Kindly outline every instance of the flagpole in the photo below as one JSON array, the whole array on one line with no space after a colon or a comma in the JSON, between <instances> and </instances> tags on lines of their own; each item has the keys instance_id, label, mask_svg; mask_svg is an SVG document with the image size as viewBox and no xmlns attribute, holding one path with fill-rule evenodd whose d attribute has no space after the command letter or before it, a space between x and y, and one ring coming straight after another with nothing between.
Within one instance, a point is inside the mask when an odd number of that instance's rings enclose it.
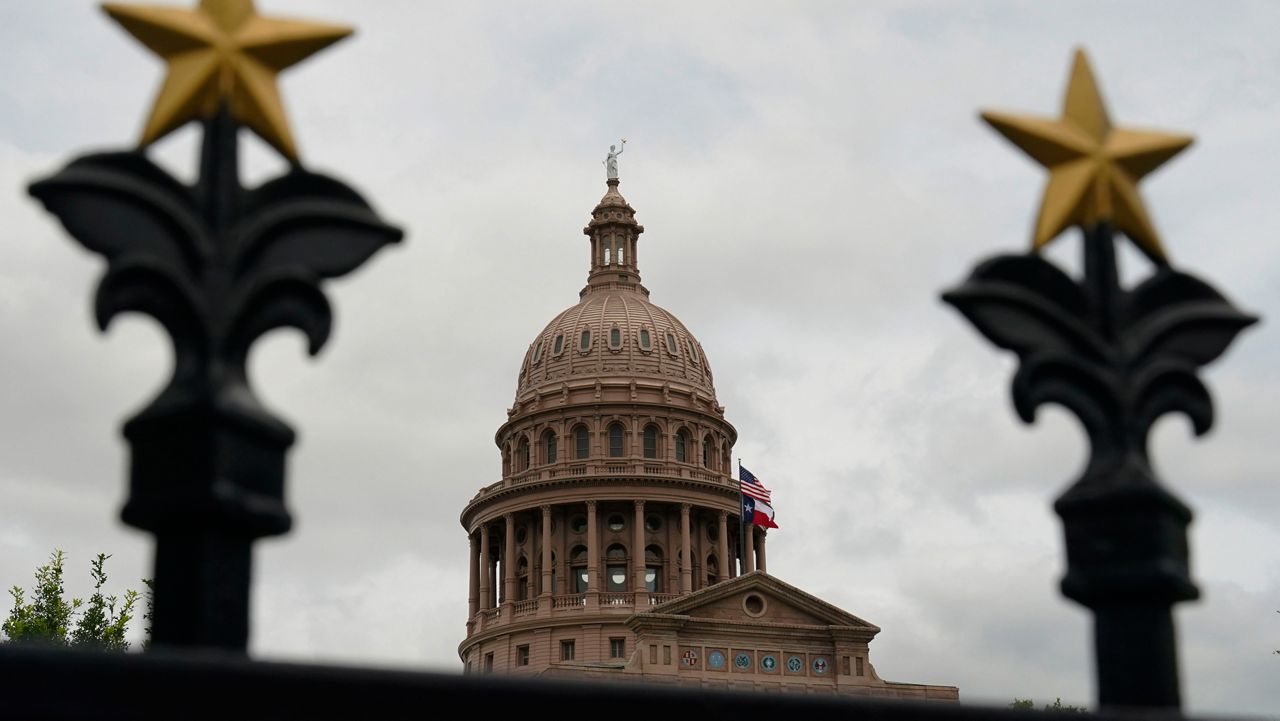
<instances>
[{"instance_id":1,"label":"flagpole","mask_svg":"<svg viewBox=\"0 0 1280 721\"><path fill-rule=\"evenodd\" d=\"M746 527L747 523L743 509L741 486L741 458L738 459L739 469L738 477L739 489L740 543L739 550L739 575L745 574L746 565L746 553L748 552L746 544L747 536Z\"/></svg>"}]
</instances>

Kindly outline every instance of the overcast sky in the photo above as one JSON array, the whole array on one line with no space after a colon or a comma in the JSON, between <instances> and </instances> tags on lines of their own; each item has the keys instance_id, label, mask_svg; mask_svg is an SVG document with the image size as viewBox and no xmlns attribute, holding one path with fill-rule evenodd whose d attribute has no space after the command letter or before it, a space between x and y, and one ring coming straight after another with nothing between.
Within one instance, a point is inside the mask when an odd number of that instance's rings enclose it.
<instances>
[{"instance_id":1,"label":"overcast sky","mask_svg":"<svg viewBox=\"0 0 1280 721\"><path fill-rule=\"evenodd\" d=\"M493 436L512 400L519 363L536 332L577 298L589 260L582 228L603 191L606 148L626 136L621 189L646 227L638 257L653 301L677 314L700 340L714 367L719 399L741 436L735 453L773 489L781 528L770 534L770 572L882 627L871 660L886 679L958 685L965 700L1093 701L1089 616L1056 592L1064 564L1060 524L1049 505L1079 471L1087 448L1075 420L1052 407L1031 427L1016 421L1008 397L1014 359L993 349L937 297L986 255L1027 248L1045 172L977 120L980 107L1058 115L1073 48L1085 44L1116 123L1194 133L1197 143L1143 183L1143 194L1171 258L1265 319L1203 374L1217 401L1217 427L1198 440L1183 417L1162 420L1154 433L1153 462L1169 486L1196 510L1190 531L1193 571L1205 598L1177 610L1184 694L1191 711L1274 713L1280 708L1280 542L1276 455L1280 300L1280 44L1280 4L1136 2L455 3L258 0L260 11L357 25L357 34L282 76L282 91L304 162L361 187L385 217L407 229L406 242L328 288L338 316L330 346L312 363L297 333L267 337L252 356L252 378L267 404L299 430L287 491L297 530L256 546L252 649L256 656L459 671L456 648L465 631L468 545L457 515L474 492L501 475ZM24 190L78 153L134 144L162 75L162 64L85 0L0 3L0 586L22 584L56 546L69 552L70 591L87 592L89 557L102 550L117 589L150 574L151 539L118 523L127 461L118 426L162 387L171 366L168 342L152 320L129 315L100 336L91 324L90 299L103 262L78 248ZM157 160L189 179L196 135L192 127L155 146ZM248 180L257 183L282 167L264 145L249 145ZM1072 231L1053 244L1050 257L1072 266L1080 244ZM1149 269L1126 249L1127 278Z\"/></svg>"}]
</instances>

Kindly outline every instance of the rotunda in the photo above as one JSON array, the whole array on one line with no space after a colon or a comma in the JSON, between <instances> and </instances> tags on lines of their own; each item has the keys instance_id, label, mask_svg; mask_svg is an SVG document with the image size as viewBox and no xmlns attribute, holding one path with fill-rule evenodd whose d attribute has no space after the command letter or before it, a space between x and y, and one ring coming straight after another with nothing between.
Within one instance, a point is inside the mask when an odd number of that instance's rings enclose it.
<instances>
[{"instance_id":1,"label":"rotunda","mask_svg":"<svg viewBox=\"0 0 1280 721\"><path fill-rule=\"evenodd\" d=\"M578 303L558 314L532 339L521 365L514 402L494 437L502 459L502 479L479 490L460 515L471 545L467 633L458 650L467 672L659 681L714 688L957 700L956 687L886 682L870 663L868 644L881 629L766 573L765 529L739 523L742 497L730 469L737 434L716 398L711 366L700 343L676 316L651 302L637 267L638 238L645 230L618 189L616 166L611 166L606 190L584 231L590 246L588 279Z\"/></svg>"},{"instance_id":2,"label":"rotunda","mask_svg":"<svg viewBox=\"0 0 1280 721\"><path fill-rule=\"evenodd\" d=\"M586 228L590 251L589 277L577 303L555 316L530 343L519 372L515 401L494 439L502 455L502 480L479 490L460 517L472 540L468 634L459 651L470 668L484 668L490 644L502 637L505 650L512 635L565 626L592 627L595 638L574 637L572 649L553 649L572 660L624 659L635 645L623 622L631 614L738 575L740 494L729 470L736 433L716 398L711 367L700 343L676 316L650 301L638 270L637 247L643 228L612 177ZM764 565L764 529L756 529L745 571Z\"/></svg>"}]
</instances>

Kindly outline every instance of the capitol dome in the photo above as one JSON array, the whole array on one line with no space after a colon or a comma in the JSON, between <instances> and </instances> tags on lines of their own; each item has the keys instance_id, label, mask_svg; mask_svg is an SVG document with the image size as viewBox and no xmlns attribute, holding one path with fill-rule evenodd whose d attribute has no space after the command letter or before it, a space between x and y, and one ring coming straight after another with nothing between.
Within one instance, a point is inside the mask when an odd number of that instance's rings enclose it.
<instances>
[{"instance_id":1,"label":"capitol dome","mask_svg":"<svg viewBox=\"0 0 1280 721\"><path fill-rule=\"evenodd\" d=\"M730 466L737 433L716 400L711 370L700 343L676 316L651 302L637 270L637 240L644 230L618 189L618 179L611 178L584 231L589 241L588 277L578 303L558 314L531 340L521 364L514 401L493 439L501 455L501 479L481 487L459 517L471 543L468 633L458 652L470 669L545 667L552 661L551 638L541 645L532 641L551 627L559 660L573 660L581 642L584 661L632 657L638 637L625 624L632 615L749 573L765 566L764 530L739 523L740 494Z\"/></svg>"},{"instance_id":2,"label":"capitol dome","mask_svg":"<svg viewBox=\"0 0 1280 721\"><path fill-rule=\"evenodd\" d=\"M580 302L557 315L530 344L519 374L517 398L566 380L594 376L626 376L660 382L673 381L693 386L714 399L713 379L710 366L699 342L673 314L649 301L646 293L630 287L603 288L589 286Z\"/></svg>"},{"instance_id":3,"label":"capitol dome","mask_svg":"<svg viewBox=\"0 0 1280 721\"><path fill-rule=\"evenodd\" d=\"M694 398L723 414L715 399L712 371L700 343L675 315L649 301L649 291L641 284L636 253L638 236L645 230L635 219L635 211L623 197L616 179L609 181L607 192L592 211L592 219L583 231L591 240L591 259L587 285L580 291L580 302L559 313L529 344L518 376L515 408L566 385L593 378L608 382L625 379L634 386L665 389L668 401L672 385L691 392Z\"/></svg>"},{"instance_id":4,"label":"capitol dome","mask_svg":"<svg viewBox=\"0 0 1280 721\"><path fill-rule=\"evenodd\" d=\"M501 477L481 485L459 516L469 544L467 631L457 650L467 672L574 678L629 679L735 689L956 700L956 688L883 681L870 663L868 645L880 628L767 575L766 528L752 522L745 499L769 500L763 488L745 494L731 471L737 432L716 400L711 370L700 343L674 315L651 302L637 270L637 239L644 230L618 189L615 157L611 150L607 190L586 228L590 257L588 278L578 303L556 315L530 342L520 368L515 399L493 439L501 457Z\"/></svg>"}]
</instances>

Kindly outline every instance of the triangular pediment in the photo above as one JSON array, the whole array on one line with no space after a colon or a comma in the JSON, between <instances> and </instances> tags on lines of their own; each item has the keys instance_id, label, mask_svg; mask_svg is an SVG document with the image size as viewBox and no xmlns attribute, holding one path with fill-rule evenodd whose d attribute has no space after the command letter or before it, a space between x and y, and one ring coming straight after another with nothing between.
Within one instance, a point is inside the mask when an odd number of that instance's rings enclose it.
<instances>
[{"instance_id":1,"label":"triangular pediment","mask_svg":"<svg viewBox=\"0 0 1280 721\"><path fill-rule=\"evenodd\" d=\"M650 608L648 614L741 622L781 623L805 626L833 626L864 629L874 633L880 631L878 627L819 598L803 591L761 571L754 571Z\"/></svg>"}]
</instances>

